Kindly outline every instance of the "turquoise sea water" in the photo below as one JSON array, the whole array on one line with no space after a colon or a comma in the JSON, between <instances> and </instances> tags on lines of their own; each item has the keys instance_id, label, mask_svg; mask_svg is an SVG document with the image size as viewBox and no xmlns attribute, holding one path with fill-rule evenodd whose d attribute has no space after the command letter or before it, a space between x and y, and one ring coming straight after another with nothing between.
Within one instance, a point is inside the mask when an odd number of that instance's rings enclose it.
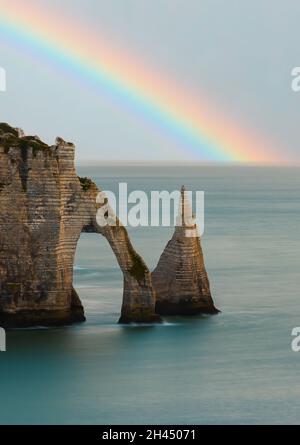
<instances>
[{"instance_id":1,"label":"turquoise sea water","mask_svg":"<svg viewBox=\"0 0 300 445\"><path fill-rule=\"evenodd\" d=\"M184 183L189 189L205 191L205 232L202 243L213 295L217 307L223 311L220 315L188 318L179 317L166 319L165 324L153 326L121 326L117 324L122 300L122 276L115 259L105 239L93 234L83 234L78 245L74 275L75 284L86 310L87 322L76 326L51 329L20 330L7 333L7 353L0 353L0 423L92 424L145 423L213 424L300 423L300 354L291 351L291 328L300 326L299 293L300 236L299 229L300 207L300 168L208 167L161 168L101 166L79 167L81 176L92 176L103 189L115 190L119 181L127 181L130 189L152 190L177 189ZM129 230L134 245L152 270L174 229L168 228L139 228Z\"/></svg>"}]
</instances>

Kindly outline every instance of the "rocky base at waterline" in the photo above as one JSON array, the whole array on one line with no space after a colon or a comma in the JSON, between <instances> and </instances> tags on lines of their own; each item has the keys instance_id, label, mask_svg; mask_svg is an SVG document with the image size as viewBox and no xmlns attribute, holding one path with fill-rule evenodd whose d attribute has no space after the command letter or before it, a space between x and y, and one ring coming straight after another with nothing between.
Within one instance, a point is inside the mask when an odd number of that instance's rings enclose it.
<instances>
[{"instance_id":1,"label":"rocky base at waterline","mask_svg":"<svg viewBox=\"0 0 300 445\"><path fill-rule=\"evenodd\" d=\"M149 323L162 323L163 321L161 317L158 313L153 314L152 311L147 314L147 311L143 310L144 311L135 311L134 313L122 314L120 318L119 319L119 323L121 324L142 323L148 324Z\"/></svg>"},{"instance_id":2,"label":"rocky base at waterline","mask_svg":"<svg viewBox=\"0 0 300 445\"><path fill-rule=\"evenodd\" d=\"M159 301L156 304L156 312L162 316L194 316L204 314L211 315L215 315L221 312L216 308L214 306L210 308L202 305L197 304L197 301L193 302L189 300L178 300L176 303Z\"/></svg>"},{"instance_id":3,"label":"rocky base at waterline","mask_svg":"<svg viewBox=\"0 0 300 445\"><path fill-rule=\"evenodd\" d=\"M0 311L0 326L5 328L28 327L40 326L49 327L54 327L76 323L80 323L86 321L86 318L84 314L84 309L75 290L73 290L72 302L70 308L66 309L52 309L48 310L42 309L37 310L33 309L25 309L9 312Z\"/></svg>"}]
</instances>

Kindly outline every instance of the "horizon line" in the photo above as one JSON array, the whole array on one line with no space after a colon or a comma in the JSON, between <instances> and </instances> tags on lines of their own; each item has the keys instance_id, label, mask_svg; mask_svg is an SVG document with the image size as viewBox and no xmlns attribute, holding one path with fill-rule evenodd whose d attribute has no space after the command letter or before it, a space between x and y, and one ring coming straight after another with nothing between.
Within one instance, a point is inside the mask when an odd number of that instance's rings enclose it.
<instances>
[{"instance_id":1,"label":"horizon line","mask_svg":"<svg viewBox=\"0 0 300 445\"><path fill-rule=\"evenodd\" d=\"M267 162L269 163L258 162L222 161L212 161L190 160L180 160L176 161L172 160L117 160L85 159L79 159L74 160L77 165L88 166L93 166L96 164L116 166L151 166L151 165L164 167L168 166L189 166L202 167L206 166L219 167L279 167L294 168L300 167L300 161L291 163L292 162L280 162Z\"/></svg>"}]
</instances>

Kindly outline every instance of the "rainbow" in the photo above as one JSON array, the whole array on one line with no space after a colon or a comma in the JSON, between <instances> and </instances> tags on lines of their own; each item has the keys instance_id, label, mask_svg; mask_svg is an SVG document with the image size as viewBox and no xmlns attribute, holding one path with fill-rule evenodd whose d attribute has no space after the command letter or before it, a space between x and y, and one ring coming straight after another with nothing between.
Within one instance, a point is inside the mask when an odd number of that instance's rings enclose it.
<instances>
[{"instance_id":1,"label":"rainbow","mask_svg":"<svg viewBox=\"0 0 300 445\"><path fill-rule=\"evenodd\" d=\"M174 145L199 160L260 163L274 163L279 160L274 150L260 138L253 136L252 132L242 129L214 110L208 100L184 90L170 79L162 76L142 63L140 58L134 57L126 51L112 47L108 39L83 27L81 23L61 17L61 12L55 14L52 10L40 9L29 1L21 2L14 0L0 0L0 36L9 43L33 53L35 56L54 64L90 87L103 93L153 126L174 141Z\"/></svg>"}]
</instances>

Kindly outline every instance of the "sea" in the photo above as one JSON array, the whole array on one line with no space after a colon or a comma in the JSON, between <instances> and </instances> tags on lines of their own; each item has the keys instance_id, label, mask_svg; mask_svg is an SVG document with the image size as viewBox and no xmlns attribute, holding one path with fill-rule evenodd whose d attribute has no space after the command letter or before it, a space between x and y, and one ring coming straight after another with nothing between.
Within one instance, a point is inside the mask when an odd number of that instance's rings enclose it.
<instances>
[{"instance_id":1,"label":"sea","mask_svg":"<svg viewBox=\"0 0 300 445\"><path fill-rule=\"evenodd\" d=\"M148 194L153 190L179 190L183 184L189 190L205 192L205 229L201 241L215 305L221 312L215 316L166 317L161 325L118 325L121 307L123 280L117 261L105 238L96 234L82 234L77 247L74 270L74 284L85 308L86 322L71 326L12 330L7 332L7 352L0 352L0 424L300 424L300 352L294 352L291 346L293 328L300 326L300 167L229 166L190 164L175 165L109 164L94 163L78 165L78 175L90 177L104 190L118 191L119 182L128 183L128 191L141 190ZM174 227L127 227L133 244L150 268L154 269L165 246L172 235Z\"/></svg>"}]
</instances>

